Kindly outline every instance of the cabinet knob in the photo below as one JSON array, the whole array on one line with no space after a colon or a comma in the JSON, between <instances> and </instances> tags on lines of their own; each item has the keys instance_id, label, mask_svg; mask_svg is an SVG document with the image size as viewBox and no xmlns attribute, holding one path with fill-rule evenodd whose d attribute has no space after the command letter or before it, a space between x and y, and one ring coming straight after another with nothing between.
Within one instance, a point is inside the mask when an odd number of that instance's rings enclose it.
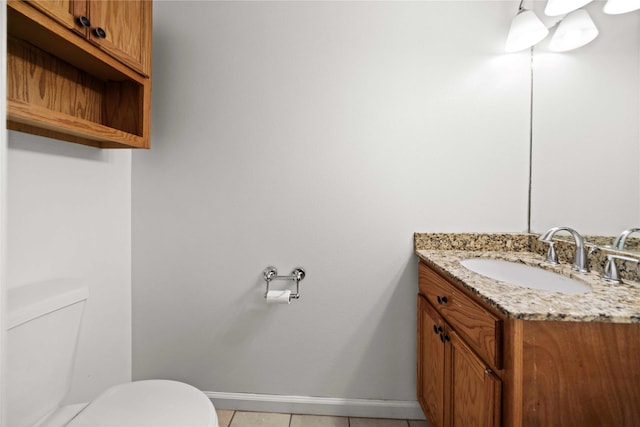
<instances>
[{"instance_id":1,"label":"cabinet knob","mask_svg":"<svg viewBox=\"0 0 640 427\"><path fill-rule=\"evenodd\" d=\"M98 27L93 29L93 33L96 37L101 38L106 38L106 31L100 27Z\"/></svg>"},{"instance_id":2,"label":"cabinet knob","mask_svg":"<svg viewBox=\"0 0 640 427\"><path fill-rule=\"evenodd\" d=\"M439 304L446 304L447 302L448 301L446 296L437 296L437 300Z\"/></svg>"},{"instance_id":3,"label":"cabinet knob","mask_svg":"<svg viewBox=\"0 0 640 427\"><path fill-rule=\"evenodd\" d=\"M441 341L444 343L450 341L450 337L447 335L449 334L441 333L440 336Z\"/></svg>"},{"instance_id":4,"label":"cabinet knob","mask_svg":"<svg viewBox=\"0 0 640 427\"><path fill-rule=\"evenodd\" d=\"M79 26L83 28L88 27L90 27L90 20L85 16L80 16L76 18L76 21Z\"/></svg>"},{"instance_id":5,"label":"cabinet knob","mask_svg":"<svg viewBox=\"0 0 640 427\"><path fill-rule=\"evenodd\" d=\"M438 334L442 332L443 330L444 329L440 326L434 325L433 327L435 335L436 334Z\"/></svg>"}]
</instances>

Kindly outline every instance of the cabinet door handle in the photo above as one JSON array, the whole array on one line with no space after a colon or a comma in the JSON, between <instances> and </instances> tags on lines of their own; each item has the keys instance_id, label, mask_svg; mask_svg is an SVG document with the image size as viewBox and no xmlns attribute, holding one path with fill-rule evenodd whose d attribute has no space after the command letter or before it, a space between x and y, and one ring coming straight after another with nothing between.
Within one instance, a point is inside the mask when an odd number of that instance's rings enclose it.
<instances>
[{"instance_id":1,"label":"cabinet door handle","mask_svg":"<svg viewBox=\"0 0 640 427\"><path fill-rule=\"evenodd\" d=\"M435 334L438 334L442 332L443 330L444 329L440 326L434 325L433 328Z\"/></svg>"},{"instance_id":2,"label":"cabinet door handle","mask_svg":"<svg viewBox=\"0 0 640 427\"><path fill-rule=\"evenodd\" d=\"M443 343L450 341L450 337L445 333L440 333L440 338Z\"/></svg>"},{"instance_id":3,"label":"cabinet door handle","mask_svg":"<svg viewBox=\"0 0 640 427\"><path fill-rule=\"evenodd\" d=\"M96 37L101 38L106 38L106 31L100 27L98 27L93 29L93 33Z\"/></svg>"},{"instance_id":4,"label":"cabinet door handle","mask_svg":"<svg viewBox=\"0 0 640 427\"><path fill-rule=\"evenodd\" d=\"M80 16L76 18L76 21L79 26L83 28L90 27L90 20L85 16Z\"/></svg>"},{"instance_id":5,"label":"cabinet door handle","mask_svg":"<svg viewBox=\"0 0 640 427\"><path fill-rule=\"evenodd\" d=\"M448 301L446 296L437 296L437 300L439 304L446 304L447 302Z\"/></svg>"}]
</instances>

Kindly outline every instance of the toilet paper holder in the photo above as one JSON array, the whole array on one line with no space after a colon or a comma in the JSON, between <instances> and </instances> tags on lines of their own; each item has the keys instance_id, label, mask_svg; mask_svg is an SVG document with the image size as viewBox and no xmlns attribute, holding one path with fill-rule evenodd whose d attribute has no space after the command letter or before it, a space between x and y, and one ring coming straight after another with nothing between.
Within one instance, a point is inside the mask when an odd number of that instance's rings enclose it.
<instances>
[{"instance_id":1,"label":"toilet paper holder","mask_svg":"<svg viewBox=\"0 0 640 427\"><path fill-rule=\"evenodd\" d=\"M266 282L266 289L264 297L267 298L271 281L276 280L287 280L294 281L296 286L296 292L290 294L289 300L294 299L300 299L299 287L299 283L305 278L306 274L305 270L301 267L297 267L293 270L291 274L287 276L279 276L278 273L277 268L273 266L269 266L264 269L263 273L264 279Z\"/></svg>"}]
</instances>

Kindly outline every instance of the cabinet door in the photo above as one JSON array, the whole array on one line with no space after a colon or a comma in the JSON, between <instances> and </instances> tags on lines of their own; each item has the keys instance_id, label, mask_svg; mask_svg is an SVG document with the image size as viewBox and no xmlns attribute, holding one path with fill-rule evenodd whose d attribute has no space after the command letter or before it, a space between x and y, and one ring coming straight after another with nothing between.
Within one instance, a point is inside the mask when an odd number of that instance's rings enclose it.
<instances>
[{"instance_id":1,"label":"cabinet door","mask_svg":"<svg viewBox=\"0 0 640 427\"><path fill-rule=\"evenodd\" d=\"M92 28L89 34L89 39L112 56L144 75L149 77L151 66L151 24L152 4L151 0L115 0L109 1L89 0L87 6Z\"/></svg>"},{"instance_id":2,"label":"cabinet door","mask_svg":"<svg viewBox=\"0 0 640 427\"><path fill-rule=\"evenodd\" d=\"M445 347L441 341L440 334L444 332L446 324L424 297L418 295L418 399L431 427L444 427L444 400L445 392L444 388L445 368Z\"/></svg>"},{"instance_id":3,"label":"cabinet door","mask_svg":"<svg viewBox=\"0 0 640 427\"><path fill-rule=\"evenodd\" d=\"M70 29L77 32L85 37L88 29L79 23L78 18L86 14L86 0L29 0L28 3L35 8L57 21L61 24Z\"/></svg>"},{"instance_id":4,"label":"cabinet door","mask_svg":"<svg viewBox=\"0 0 640 427\"><path fill-rule=\"evenodd\" d=\"M450 375L450 395L451 403L450 420L447 424L456 427L499 427L501 420L501 381L489 368L454 331L450 331L449 335L451 343L448 347L450 352L449 358L451 366Z\"/></svg>"}]
</instances>

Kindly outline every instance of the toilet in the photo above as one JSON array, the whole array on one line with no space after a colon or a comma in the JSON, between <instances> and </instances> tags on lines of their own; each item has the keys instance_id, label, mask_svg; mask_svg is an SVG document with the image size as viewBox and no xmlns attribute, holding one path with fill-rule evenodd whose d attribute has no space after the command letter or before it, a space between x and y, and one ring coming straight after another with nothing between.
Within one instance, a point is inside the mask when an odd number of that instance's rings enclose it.
<instances>
[{"instance_id":1,"label":"toilet","mask_svg":"<svg viewBox=\"0 0 640 427\"><path fill-rule=\"evenodd\" d=\"M69 280L60 280L32 284L9 289L7 294L7 363L6 367L7 427L14 427L178 427L218 427L217 415L211 402L204 393L192 386L178 381L160 380L136 381L113 386L103 392L91 402L68 405L61 405L70 388L79 329L85 302L88 296L87 287Z\"/></svg>"}]
</instances>

